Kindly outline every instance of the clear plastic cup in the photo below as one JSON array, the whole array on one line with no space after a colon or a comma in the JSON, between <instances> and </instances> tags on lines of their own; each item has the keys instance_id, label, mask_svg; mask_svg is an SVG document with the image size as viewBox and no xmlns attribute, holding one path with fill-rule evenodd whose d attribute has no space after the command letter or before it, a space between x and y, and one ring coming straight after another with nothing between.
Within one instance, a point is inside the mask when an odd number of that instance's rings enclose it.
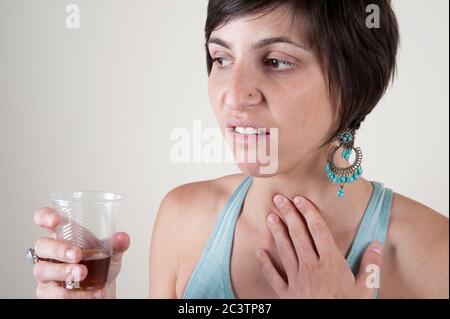
<instances>
[{"instance_id":1,"label":"clear plastic cup","mask_svg":"<svg viewBox=\"0 0 450 319\"><path fill-rule=\"evenodd\" d=\"M79 263L85 265L88 270L87 276L83 281L79 282L64 283L63 286L68 289L90 290L103 288L107 281L114 242L113 241L114 235L116 231L117 217L121 195L109 192L95 191L82 191L78 192L56 192L51 194L50 198L53 208L62 216L62 221L56 229L56 239L69 241L82 249L82 259Z\"/></svg>"}]
</instances>

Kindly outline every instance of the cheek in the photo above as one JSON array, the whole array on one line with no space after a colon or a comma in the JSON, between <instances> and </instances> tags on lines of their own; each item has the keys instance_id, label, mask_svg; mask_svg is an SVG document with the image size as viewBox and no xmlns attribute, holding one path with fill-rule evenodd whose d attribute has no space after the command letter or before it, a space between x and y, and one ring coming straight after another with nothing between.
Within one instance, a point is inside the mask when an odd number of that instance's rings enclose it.
<instances>
[{"instance_id":1,"label":"cheek","mask_svg":"<svg viewBox=\"0 0 450 319\"><path fill-rule=\"evenodd\" d=\"M288 87L296 87L295 92L284 90L277 104L279 110L274 110L274 114L280 127L280 146L286 145L291 150L294 148L303 153L319 146L322 141L327 135L333 123L334 115L334 111L325 86L322 77L318 76L310 76L308 80L300 79Z\"/></svg>"},{"instance_id":2,"label":"cheek","mask_svg":"<svg viewBox=\"0 0 450 319\"><path fill-rule=\"evenodd\" d=\"M211 105L216 116L217 117L219 117L220 113L220 96L218 88L215 82L210 77L208 80L208 94L210 102Z\"/></svg>"}]
</instances>

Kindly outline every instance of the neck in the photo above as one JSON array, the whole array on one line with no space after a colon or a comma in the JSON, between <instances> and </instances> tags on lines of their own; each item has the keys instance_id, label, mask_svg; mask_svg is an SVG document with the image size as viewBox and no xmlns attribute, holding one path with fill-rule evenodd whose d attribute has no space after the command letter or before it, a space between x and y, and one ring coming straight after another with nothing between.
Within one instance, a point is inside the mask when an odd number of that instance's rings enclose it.
<instances>
[{"instance_id":1,"label":"neck","mask_svg":"<svg viewBox=\"0 0 450 319\"><path fill-rule=\"evenodd\" d=\"M338 198L337 193L339 185L331 183L328 179L324 171L324 167L328 152L332 145L329 145L312 154L304 160L301 164L289 170L271 177L255 177L246 199L252 209L261 212L265 216L270 212L275 210L275 206L271 199L277 194L283 194L292 200L297 195L303 196L310 200L318 209L330 228L334 228L338 231L343 228L355 228L359 223L365 211L372 192L372 187L371 183L361 177L354 183L344 185L345 195L343 198ZM339 167L349 166L348 162L336 155L335 162ZM254 218L261 219L260 214L255 214Z\"/></svg>"}]
</instances>

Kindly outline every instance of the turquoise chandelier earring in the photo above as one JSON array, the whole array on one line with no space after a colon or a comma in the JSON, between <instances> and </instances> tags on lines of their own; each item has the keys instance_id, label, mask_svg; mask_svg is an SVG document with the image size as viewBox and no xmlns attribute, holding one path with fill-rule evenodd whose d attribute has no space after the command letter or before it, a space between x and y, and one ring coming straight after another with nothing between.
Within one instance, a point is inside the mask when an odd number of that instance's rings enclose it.
<instances>
[{"instance_id":1,"label":"turquoise chandelier earring","mask_svg":"<svg viewBox=\"0 0 450 319\"><path fill-rule=\"evenodd\" d=\"M347 129L339 135L339 145L334 145L329 152L325 166L325 171L330 181L334 184L340 185L337 194L337 198L343 198L345 194L344 189L344 184L350 184L354 182L362 175L363 171L361 166L362 156L362 150L358 147L354 147L354 139L355 131L353 130ZM339 167L335 165L334 161L335 153L342 147L341 157L348 161L353 150L355 153L355 159L352 165L345 167Z\"/></svg>"}]
</instances>

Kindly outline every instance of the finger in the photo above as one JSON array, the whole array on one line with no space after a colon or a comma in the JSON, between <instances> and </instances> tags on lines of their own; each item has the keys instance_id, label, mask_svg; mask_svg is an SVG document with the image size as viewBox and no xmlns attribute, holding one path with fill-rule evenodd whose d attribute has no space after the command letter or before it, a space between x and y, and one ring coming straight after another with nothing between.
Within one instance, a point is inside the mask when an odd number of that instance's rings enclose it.
<instances>
[{"instance_id":1,"label":"finger","mask_svg":"<svg viewBox=\"0 0 450 319\"><path fill-rule=\"evenodd\" d=\"M317 260L318 257L314 249L314 245L307 229L306 225L296 207L292 203L289 199L282 195L279 194L274 197L273 201L279 210L288 228L289 232L291 238L297 254L299 263Z\"/></svg>"},{"instance_id":2,"label":"finger","mask_svg":"<svg viewBox=\"0 0 450 319\"><path fill-rule=\"evenodd\" d=\"M362 298L374 298L374 294L380 283L380 271L382 262L383 248L383 244L378 241L374 241L369 245L364 254L361 260L360 267L359 271L356 277L356 287L359 294Z\"/></svg>"},{"instance_id":3,"label":"finger","mask_svg":"<svg viewBox=\"0 0 450 319\"><path fill-rule=\"evenodd\" d=\"M61 216L53 209L48 207L44 207L37 210L34 215L34 220L35 224L44 228L45 228L51 232L55 232L57 226L60 224L61 220Z\"/></svg>"},{"instance_id":4,"label":"finger","mask_svg":"<svg viewBox=\"0 0 450 319\"><path fill-rule=\"evenodd\" d=\"M275 241L277 249L279 255L286 272L288 279L292 276L298 273L298 260L294 250L292 243L285 226L276 214L272 213L268 215L267 222Z\"/></svg>"},{"instance_id":5,"label":"finger","mask_svg":"<svg viewBox=\"0 0 450 319\"><path fill-rule=\"evenodd\" d=\"M297 195L294 199L294 203L305 219L310 234L318 253L320 258L324 258L329 255L334 251L338 251L335 242L331 233L326 223L320 214L315 206L310 201L305 198Z\"/></svg>"},{"instance_id":6,"label":"finger","mask_svg":"<svg viewBox=\"0 0 450 319\"><path fill-rule=\"evenodd\" d=\"M35 254L41 258L52 259L58 261L69 263L77 263L81 260L82 254L81 249L75 246L71 243L67 241L62 241L44 237L36 241L35 248Z\"/></svg>"},{"instance_id":7,"label":"finger","mask_svg":"<svg viewBox=\"0 0 450 319\"><path fill-rule=\"evenodd\" d=\"M114 239L113 252L112 261L116 262L120 262L122 258L123 253L129 248L130 242L130 238L128 234L124 232L118 232L114 234Z\"/></svg>"},{"instance_id":8,"label":"finger","mask_svg":"<svg viewBox=\"0 0 450 319\"><path fill-rule=\"evenodd\" d=\"M272 288L277 295L281 297L287 289L287 284L276 269L271 260L268 254L265 250L259 249L256 252L257 257L260 264L263 276L267 282Z\"/></svg>"},{"instance_id":9,"label":"finger","mask_svg":"<svg viewBox=\"0 0 450 319\"><path fill-rule=\"evenodd\" d=\"M130 239L129 235L125 232L116 232L114 236L114 245L113 249L114 253L122 253L126 251L129 247L130 243Z\"/></svg>"},{"instance_id":10,"label":"finger","mask_svg":"<svg viewBox=\"0 0 450 319\"><path fill-rule=\"evenodd\" d=\"M119 232L114 234L114 238L113 253L116 254L121 254L127 251L128 247L130 247L130 237L127 233L123 232Z\"/></svg>"},{"instance_id":11,"label":"finger","mask_svg":"<svg viewBox=\"0 0 450 319\"><path fill-rule=\"evenodd\" d=\"M36 294L37 298L42 299L101 299L105 298L106 294L105 289L101 289L88 291L81 291L83 290L77 291L69 290L59 286L54 285L50 283L39 283L36 289Z\"/></svg>"},{"instance_id":12,"label":"finger","mask_svg":"<svg viewBox=\"0 0 450 319\"><path fill-rule=\"evenodd\" d=\"M85 279L88 271L86 266L79 264L68 264L48 262L44 261L41 261L34 265L33 274L36 280L41 282L58 281L65 281L69 278L71 278L75 281L79 282Z\"/></svg>"}]
</instances>

